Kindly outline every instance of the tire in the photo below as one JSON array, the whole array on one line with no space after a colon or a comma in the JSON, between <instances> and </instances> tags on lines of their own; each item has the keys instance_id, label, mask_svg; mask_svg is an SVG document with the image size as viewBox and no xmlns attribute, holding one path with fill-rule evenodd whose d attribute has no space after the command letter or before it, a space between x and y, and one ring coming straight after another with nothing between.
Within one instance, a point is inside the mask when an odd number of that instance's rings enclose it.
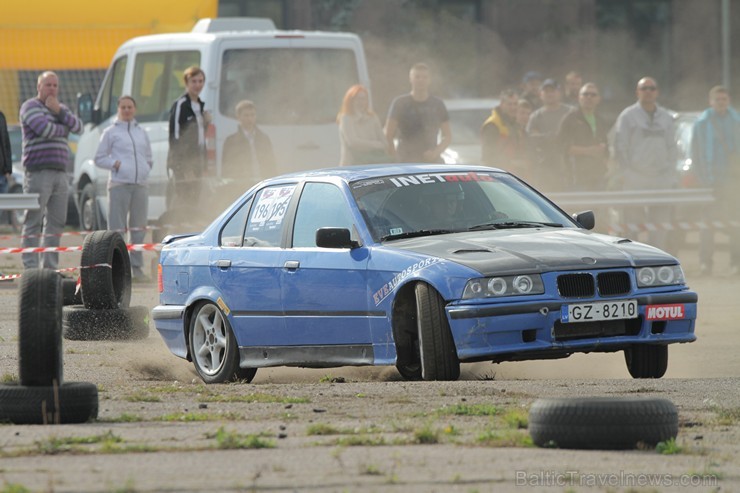
<instances>
[{"instance_id":1,"label":"tire","mask_svg":"<svg viewBox=\"0 0 740 493\"><path fill-rule=\"evenodd\" d=\"M19 339L19 378L21 386L48 386L62 384L63 368L62 339L62 297L61 276L55 271L48 269L27 269L21 278L20 292Z\"/></svg>"},{"instance_id":2,"label":"tire","mask_svg":"<svg viewBox=\"0 0 740 493\"><path fill-rule=\"evenodd\" d=\"M210 302L204 302L195 307L194 314L190 322L188 342L190 352L196 371L204 382L208 384L240 380L251 382L256 373L256 368L239 368L239 348L228 320L223 314L218 306Z\"/></svg>"},{"instance_id":3,"label":"tire","mask_svg":"<svg viewBox=\"0 0 740 493\"><path fill-rule=\"evenodd\" d=\"M81 290L77 291L77 279L66 278L62 277L63 306L76 305L81 305L82 303Z\"/></svg>"},{"instance_id":4,"label":"tire","mask_svg":"<svg viewBox=\"0 0 740 493\"><path fill-rule=\"evenodd\" d=\"M107 221L104 220L98 206L94 186L92 183L88 183L83 188L80 194L78 209L80 229L84 231L92 231L105 229Z\"/></svg>"},{"instance_id":5,"label":"tire","mask_svg":"<svg viewBox=\"0 0 740 493\"><path fill-rule=\"evenodd\" d=\"M444 307L444 302L437 292L426 283L418 283L415 288L421 369L421 377L425 380L458 380L460 373L460 365Z\"/></svg>"},{"instance_id":6,"label":"tire","mask_svg":"<svg viewBox=\"0 0 740 493\"><path fill-rule=\"evenodd\" d=\"M651 446L676 437L678 432L678 413L673 403L665 399L649 399L625 397L565 398L541 399L534 402L529 413L529 431L534 443L541 447L555 446L560 448L617 450L635 448L642 444Z\"/></svg>"},{"instance_id":7,"label":"tire","mask_svg":"<svg viewBox=\"0 0 740 493\"><path fill-rule=\"evenodd\" d=\"M131 267L129 254L124 240L120 233L111 231L95 231L85 237L81 258L81 264L82 268L80 272L81 282L82 300L85 307L89 309L123 309L129 307L131 295ZM91 267L104 264L110 266Z\"/></svg>"},{"instance_id":8,"label":"tire","mask_svg":"<svg viewBox=\"0 0 740 493\"><path fill-rule=\"evenodd\" d=\"M149 334L149 308L142 306L137 306L124 309L87 309L82 306L71 306L63 309L63 334L65 339L81 341L116 340L138 340L147 338Z\"/></svg>"},{"instance_id":9,"label":"tire","mask_svg":"<svg viewBox=\"0 0 740 493\"><path fill-rule=\"evenodd\" d=\"M668 363L668 349L667 345L634 345L624 351L627 368L631 376L636 379L655 378L659 378L663 377L667 369Z\"/></svg>"},{"instance_id":10,"label":"tire","mask_svg":"<svg viewBox=\"0 0 740 493\"><path fill-rule=\"evenodd\" d=\"M97 418L99 405L98 396L98 390L96 384L85 382L70 382L57 386L26 386L14 384L0 384L0 421L16 424L65 424L84 423Z\"/></svg>"}]
</instances>

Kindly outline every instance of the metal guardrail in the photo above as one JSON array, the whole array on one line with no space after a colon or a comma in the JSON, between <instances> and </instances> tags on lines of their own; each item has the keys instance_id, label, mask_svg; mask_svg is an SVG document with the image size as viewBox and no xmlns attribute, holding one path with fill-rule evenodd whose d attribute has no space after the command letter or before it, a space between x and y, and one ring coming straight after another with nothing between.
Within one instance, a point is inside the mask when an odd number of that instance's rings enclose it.
<instances>
[{"instance_id":1,"label":"metal guardrail","mask_svg":"<svg viewBox=\"0 0 740 493\"><path fill-rule=\"evenodd\" d=\"M714 201L713 190L708 188L700 189L684 189L617 191L573 192L568 192L545 194L548 198L560 207L566 209L573 207L589 206L605 206L652 205L665 204L674 205L704 203L710 203Z\"/></svg>"},{"instance_id":2,"label":"metal guardrail","mask_svg":"<svg viewBox=\"0 0 740 493\"><path fill-rule=\"evenodd\" d=\"M39 194L28 194L6 193L4 194L0 194L0 210L8 210L29 209L34 210L39 209Z\"/></svg>"}]
</instances>

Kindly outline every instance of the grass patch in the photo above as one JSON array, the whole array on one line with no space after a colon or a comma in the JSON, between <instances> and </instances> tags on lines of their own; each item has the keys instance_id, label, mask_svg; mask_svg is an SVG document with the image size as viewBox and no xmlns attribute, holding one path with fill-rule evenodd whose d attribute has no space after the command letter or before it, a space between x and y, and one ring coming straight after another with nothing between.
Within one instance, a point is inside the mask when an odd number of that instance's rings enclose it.
<instances>
[{"instance_id":1,"label":"grass patch","mask_svg":"<svg viewBox=\"0 0 740 493\"><path fill-rule=\"evenodd\" d=\"M529 433L519 430L497 430L489 429L479 434L475 439L478 444L490 447L532 447L533 443Z\"/></svg>"},{"instance_id":2,"label":"grass patch","mask_svg":"<svg viewBox=\"0 0 740 493\"><path fill-rule=\"evenodd\" d=\"M726 426L731 425L735 425L740 423L740 408L722 408L718 407L713 410L717 415L717 424Z\"/></svg>"},{"instance_id":3,"label":"grass patch","mask_svg":"<svg viewBox=\"0 0 740 493\"><path fill-rule=\"evenodd\" d=\"M0 383L6 384L11 383L15 383L19 381L18 376L12 373L4 373L0 378Z\"/></svg>"},{"instance_id":4,"label":"grass patch","mask_svg":"<svg viewBox=\"0 0 740 493\"><path fill-rule=\"evenodd\" d=\"M382 436L376 436L361 434L359 435L340 436L334 441L334 445L341 446L383 446L388 444Z\"/></svg>"},{"instance_id":5,"label":"grass patch","mask_svg":"<svg viewBox=\"0 0 740 493\"><path fill-rule=\"evenodd\" d=\"M331 425L323 423L318 423L308 426L306 431L307 435L312 436L322 436L335 435L344 434L339 429Z\"/></svg>"},{"instance_id":6,"label":"grass patch","mask_svg":"<svg viewBox=\"0 0 740 493\"><path fill-rule=\"evenodd\" d=\"M157 420L167 422L176 422L180 421L187 422L200 422L213 421L225 419L221 417L213 414L205 413L198 413L188 412L186 413L171 413L160 416Z\"/></svg>"},{"instance_id":7,"label":"grass patch","mask_svg":"<svg viewBox=\"0 0 740 493\"><path fill-rule=\"evenodd\" d=\"M436 414L441 415L470 416L494 416L500 414L501 410L497 407L491 404L472 404L461 403L451 406L445 406L436 410Z\"/></svg>"},{"instance_id":8,"label":"grass patch","mask_svg":"<svg viewBox=\"0 0 740 493\"><path fill-rule=\"evenodd\" d=\"M7 483L0 489L0 493L32 493L32 491L26 487L20 484L16 483Z\"/></svg>"},{"instance_id":9,"label":"grass patch","mask_svg":"<svg viewBox=\"0 0 740 493\"><path fill-rule=\"evenodd\" d=\"M275 444L273 441L265 439L257 435L249 434L240 434L234 431L227 431L221 426L214 435L208 437L216 439L218 449L251 449L274 448Z\"/></svg>"},{"instance_id":10,"label":"grass patch","mask_svg":"<svg viewBox=\"0 0 740 493\"><path fill-rule=\"evenodd\" d=\"M383 473L379 468L379 467L373 464L368 464L360 467L360 474L362 475L379 476L383 475Z\"/></svg>"},{"instance_id":11,"label":"grass patch","mask_svg":"<svg viewBox=\"0 0 740 493\"><path fill-rule=\"evenodd\" d=\"M87 451L79 445L102 444L104 448L108 444L121 443L123 440L109 431L104 434L80 437L51 437L47 439L35 442L37 452L46 455L54 455L68 453L84 453Z\"/></svg>"},{"instance_id":12,"label":"grass patch","mask_svg":"<svg viewBox=\"0 0 740 493\"><path fill-rule=\"evenodd\" d=\"M659 442L656 446L656 450L659 454L666 455L674 455L682 453L684 449L676 443L675 438L668 439L670 440Z\"/></svg>"},{"instance_id":13,"label":"grass patch","mask_svg":"<svg viewBox=\"0 0 740 493\"><path fill-rule=\"evenodd\" d=\"M148 393L138 392L136 393L125 396L125 400L129 402L161 402L161 397Z\"/></svg>"},{"instance_id":14,"label":"grass patch","mask_svg":"<svg viewBox=\"0 0 740 493\"><path fill-rule=\"evenodd\" d=\"M415 430L413 435L415 443L422 444L435 444L439 442L439 431L432 428L431 426L427 425L422 428Z\"/></svg>"},{"instance_id":15,"label":"grass patch","mask_svg":"<svg viewBox=\"0 0 740 493\"><path fill-rule=\"evenodd\" d=\"M261 393L252 393L245 395L235 395L213 394L203 396L198 400L201 402L212 402L227 403L231 402L246 403L270 403L293 404L297 404L310 403L310 400L306 398L296 397L284 397Z\"/></svg>"},{"instance_id":16,"label":"grass patch","mask_svg":"<svg viewBox=\"0 0 740 493\"><path fill-rule=\"evenodd\" d=\"M142 422L145 421L144 418L134 414L123 413L116 417L110 418L98 419L99 422L122 423Z\"/></svg>"},{"instance_id":17,"label":"grass patch","mask_svg":"<svg viewBox=\"0 0 740 493\"><path fill-rule=\"evenodd\" d=\"M504 413L502 417L503 421L507 424L509 428L516 429L527 429L528 425L528 411L521 409L517 408L515 409L511 409Z\"/></svg>"}]
</instances>

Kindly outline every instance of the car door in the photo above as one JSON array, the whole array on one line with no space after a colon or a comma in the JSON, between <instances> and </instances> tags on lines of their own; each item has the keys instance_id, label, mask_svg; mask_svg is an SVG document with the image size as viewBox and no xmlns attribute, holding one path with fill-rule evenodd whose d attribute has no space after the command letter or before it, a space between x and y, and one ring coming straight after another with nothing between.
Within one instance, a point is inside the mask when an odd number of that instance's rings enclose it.
<instances>
[{"instance_id":1,"label":"car door","mask_svg":"<svg viewBox=\"0 0 740 493\"><path fill-rule=\"evenodd\" d=\"M362 246L355 248L320 248L316 246L316 230L321 227L342 227L354 231L353 218L347 198L339 187L330 183L307 182L304 187L299 198L294 221L291 248L285 250L281 282L286 323L293 343L303 345L353 345L357 348L371 344L370 325L369 319L374 315L369 310L367 283L367 273L368 249Z\"/></svg>"},{"instance_id":2,"label":"car door","mask_svg":"<svg viewBox=\"0 0 740 493\"><path fill-rule=\"evenodd\" d=\"M240 346L262 346L283 345L290 341L284 320L280 286L283 266L283 252L282 245L288 207L296 187L295 183L268 187L261 189L235 213L222 229L218 248L212 251L210 257L210 268L214 284L221 294L222 306L231 318L232 326Z\"/></svg>"}]
</instances>

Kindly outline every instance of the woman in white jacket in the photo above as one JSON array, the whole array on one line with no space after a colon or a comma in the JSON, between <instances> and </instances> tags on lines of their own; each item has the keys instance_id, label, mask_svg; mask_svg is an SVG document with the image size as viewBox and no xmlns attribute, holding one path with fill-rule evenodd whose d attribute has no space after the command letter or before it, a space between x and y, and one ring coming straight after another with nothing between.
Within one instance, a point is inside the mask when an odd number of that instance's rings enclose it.
<instances>
[{"instance_id":1,"label":"woman in white jacket","mask_svg":"<svg viewBox=\"0 0 740 493\"><path fill-rule=\"evenodd\" d=\"M148 200L147 181L153 162L150 140L145 130L139 126L135 119L136 103L132 97L124 95L119 98L117 116L112 125L103 132L95 157L96 166L109 170L108 191L109 204L108 213L108 226L110 230L119 231L123 234L128 230L130 243L135 244L143 243L146 232L148 212ZM131 251L132 278L137 281L148 281L143 269L142 252Z\"/></svg>"}]
</instances>

